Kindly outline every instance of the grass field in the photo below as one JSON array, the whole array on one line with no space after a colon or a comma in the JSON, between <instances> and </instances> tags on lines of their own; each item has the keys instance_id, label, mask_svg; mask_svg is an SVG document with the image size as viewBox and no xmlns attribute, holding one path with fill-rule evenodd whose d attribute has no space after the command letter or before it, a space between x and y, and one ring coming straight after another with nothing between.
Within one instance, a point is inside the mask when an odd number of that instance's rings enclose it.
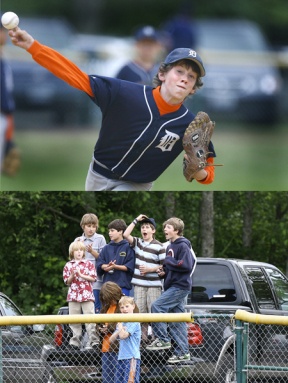
<instances>
[{"instance_id":1,"label":"grass field","mask_svg":"<svg viewBox=\"0 0 288 383\"><path fill-rule=\"evenodd\" d=\"M279 191L288 190L288 178L287 174L288 154L287 146L288 138L288 131L287 126L281 126L269 131L258 128L220 126L213 136L213 141L217 155L215 163L224 164L224 167L217 167L215 181L210 185L204 186L194 181L190 183L186 182L182 175L182 156L177 159L155 183L152 190L189 191L201 191L205 190L226 191L253 190L260 191L264 190ZM71 190L69 191L84 190L86 176L97 134L93 129L77 130L66 130L54 131L24 130L17 132L16 141L22 153L22 165L18 175L12 178L2 175L0 181L0 187L1 191Z\"/></svg>"}]
</instances>

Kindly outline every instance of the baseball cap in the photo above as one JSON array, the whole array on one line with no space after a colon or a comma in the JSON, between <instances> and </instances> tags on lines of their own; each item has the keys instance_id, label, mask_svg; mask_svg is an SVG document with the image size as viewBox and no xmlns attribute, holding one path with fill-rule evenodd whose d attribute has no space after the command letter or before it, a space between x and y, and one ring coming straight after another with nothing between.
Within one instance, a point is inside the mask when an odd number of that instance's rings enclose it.
<instances>
[{"instance_id":1,"label":"baseball cap","mask_svg":"<svg viewBox=\"0 0 288 383\"><path fill-rule=\"evenodd\" d=\"M134 36L137 41L147 39L153 40L157 41L159 38L158 34L154 27L150 26L151 25L147 25L143 27L142 27L137 30L136 31Z\"/></svg>"},{"instance_id":2,"label":"baseball cap","mask_svg":"<svg viewBox=\"0 0 288 383\"><path fill-rule=\"evenodd\" d=\"M201 77L205 76L205 71L202 60L198 54L197 53L197 52L189 48L177 48L168 54L168 55L165 59L164 63L166 64L170 64L175 62L181 60L185 59L193 61L198 65L200 71L200 75Z\"/></svg>"},{"instance_id":3,"label":"baseball cap","mask_svg":"<svg viewBox=\"0 0 288 383\"><path fill-rule=\"evenodd\" d=\"M145 223L147 223L147 222L152 224L155 228L156 230L156 223L154 219L152 218L147 218L143 219L140 223L142 224Z\"/></svg>"}]
</instances>

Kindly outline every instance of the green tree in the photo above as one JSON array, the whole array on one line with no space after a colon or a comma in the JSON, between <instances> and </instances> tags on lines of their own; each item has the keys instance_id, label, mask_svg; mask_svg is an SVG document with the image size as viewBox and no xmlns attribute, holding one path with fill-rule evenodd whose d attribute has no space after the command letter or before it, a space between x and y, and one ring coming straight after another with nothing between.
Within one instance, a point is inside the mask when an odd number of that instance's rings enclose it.
<instances>
[{"instance_id":1,"label":"green tree","mask_svg":"<svg viewBox=\"0 0 288 383\"><path fill-rule=\"evenodd\" d=\"M68 259L68 248L71 242L82 233L79 223L84 213L93 212L99 217L100 226L98 232L102 234L109 240L107 226L110 221L116 218L123 218L128 225L137 215L142 213L154 218L157 224L156 238L161 241L165 241L161 224L172 215L183 219L185 226L184 234L191 242L198 257L203 255L202 242L208 238L201 238L201 222L205 226L201 209L204 193L198 192L118 192L0 192L0 265L0 289L14 300L25 314L48 314L55 313L59 306L66 304L67 289L64 285L62 275L63 267ZM285 271L287 262L288 246L288 192L255 192L250 195L246 192L213 192L213 203L206 214L210 212L214 220L214 228L215 257L246 258L270 262ZM249 242L243 240L243 230L247 213L247 196L253 210L252 209L251 230ZM140 235L139 226L135 230L135 235ZM211 235L210 229L206 235Z\"/></svg>"},{"instance_id":2,"label":"green tree","mask_svg":"<svg viewBox=\"0 0 288 383\"><path fill-rule=\"evenodd\" d=\"M138 0L136 5L135 0L87 0L84 2L80 0L65 1L51 0L48 2L44 2L36 0L27 0L23 3L18 0L2 0L1 7L3 12L8 11L13 11L19 14L21 23L21 15L30 16L55 16L67 18L76 28L80 32L123 35L130 35L131 31L136 25L143 24L151 24L157 27L176 13L183 1L167 0ZM272 2L269 0L243 0L239 2L227 0L215 1L209 0L193 1L193 14L190 15L192 20L195 18L244 18L257 22L264 30L270 40L287 45L287 27L288 23L287 0L275 0Z\"/></svg>"}]
</instances>

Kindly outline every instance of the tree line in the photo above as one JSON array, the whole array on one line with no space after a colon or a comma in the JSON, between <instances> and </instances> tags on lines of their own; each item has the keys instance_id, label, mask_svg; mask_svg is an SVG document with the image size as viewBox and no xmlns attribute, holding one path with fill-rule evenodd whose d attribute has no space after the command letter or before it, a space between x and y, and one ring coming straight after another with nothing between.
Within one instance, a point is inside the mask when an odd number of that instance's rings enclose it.
<instances>
[{"instance_id":1,"label":"tree line","mask_svg":"<svg viewBox=\"0 0 288 383\"><path fill-rule=\"evenodd\" d=\"M176 216L184 220L185 226L184 234L191 242L197 257L219 257L251 259L273 263L286 274L288 266L288 192L238 192L104 192L0 192L0 233L1 237L0 248L0 289L15 301L25 314L55 314L60 306L65 305L67 289L63 283L62 270L68 259L68 246L78 236L82 234L80 223L81 217L88 212L94 213L98 216L100 225L98 231L109 241L107 225L114 219L121 218L128 224L138 215L142 213L154 218L157 224L156 238L165 243L162 227L162 223L171 216ZM141 236L138 226L132 234Z\"/></svg>"},{"instance_id":2,"label":"tree line","mask_svg":"<svg viewBox=\"0 0 288 383\"><path fill-rule=\"evenodd\" d=\"M190 0L138 0L136 5L134 0L84 0L71 0L68 7L66 1L52 0L45 2L34 0L27 0L23 2L16 0L2 0L1 6L3 11L13 11L22 16L64 17L72 23L79 32L105 34L129 35L134 27L140 24L150 24L157 27L177 13L183 4L188 3L191 10L189 15L192 20L196 18L232 18L248 19L257 22L262 28L272 43L287 45L287 34L288 16L286 0L263 0L259 1L243 0L239 2L228 0L215 1L209 0L196 1Z\"/></svg>"}]
</instances>

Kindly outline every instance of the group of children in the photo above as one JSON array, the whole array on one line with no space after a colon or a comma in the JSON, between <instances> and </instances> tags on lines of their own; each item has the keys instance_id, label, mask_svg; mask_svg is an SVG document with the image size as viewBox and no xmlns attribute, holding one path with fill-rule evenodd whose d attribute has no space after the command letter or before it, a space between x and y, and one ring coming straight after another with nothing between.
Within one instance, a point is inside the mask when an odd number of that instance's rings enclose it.
<instances>
[{"instance_id":1,"label":"group of children","mask_svg":"<svg viewBox=\"0 0 288 383\"><path fill-rule=\"evenodd\" d=\"M140 213L128 227L123 219L112 220L108 226L110 241L107 245L104 235L97 234L99 224L97 216L93 214L84 214L80 223L84 234L73 241L69 248L70 261L64 266L63 275L64 282L69 286L67 298L70 314L119 313L131 313L136 312L147 313L184 312L185 299L191 290L191 276L196 265L196 258L190 242L183 236L184 224L182 220L175 217L168 219L163 225L167 248L160 242L155 239L156 224L154 219ZM149 350L171 349L171 337L174 341L173 348L174 355L169 358L168 363L176 363L190 359L188 345L186 324L179 322L169 324L169 333L166 323L152 323L153 342L148 344L148 323L129 322L116 324L108 322L100 325L85 324L88 337L87 348L97 348L100 337L102 364L102 379L104 383L140 382L140 345ZM78 349L81 345L82 324L71 324L73 335L70 340L70 347ZM132 236L132 231L139 222L141 226L141 238Z\"/></svg>"}]
</instances>

